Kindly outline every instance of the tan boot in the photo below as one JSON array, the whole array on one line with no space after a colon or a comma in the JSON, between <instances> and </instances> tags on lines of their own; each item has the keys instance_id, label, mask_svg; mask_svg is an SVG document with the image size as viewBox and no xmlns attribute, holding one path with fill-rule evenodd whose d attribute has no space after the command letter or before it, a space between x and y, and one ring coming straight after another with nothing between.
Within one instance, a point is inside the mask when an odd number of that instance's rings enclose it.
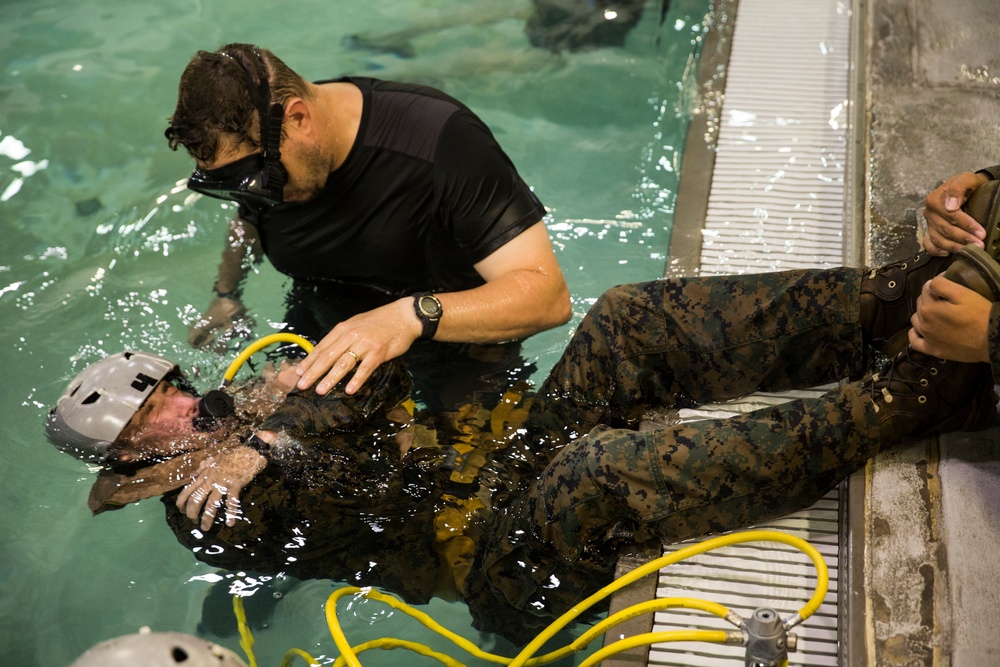
<instances>
[{"instance_id":1,"label":"tan boot","mask_svg":"<svg viewBox=\"0 0 1000 667\"><path fill-rule=\"evenodd\" d=\"M993 180L979 186L970 196L963 208L966 212L983 226L986 232L984 243L986 253L995 260L1000 260L1000 181Z\"/></svg>"},{"instance_id":2,"label":"tan boot","mask_svg":"<svg viewBox=\"0 0 1000 667\"><path fill-rule=\"evenodd\" d=\"M963 248L955 256L955 260L943 273L944 277L977 292L992 302L1000 301L1000 264L984 250L971 244Z\"/></svg>"}]
</instances>

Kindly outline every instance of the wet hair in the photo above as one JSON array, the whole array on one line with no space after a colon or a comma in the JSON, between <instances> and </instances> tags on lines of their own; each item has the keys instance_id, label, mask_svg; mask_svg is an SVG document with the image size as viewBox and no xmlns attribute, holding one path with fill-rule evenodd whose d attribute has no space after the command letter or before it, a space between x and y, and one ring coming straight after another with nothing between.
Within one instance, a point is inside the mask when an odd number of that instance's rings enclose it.
<instances>
[{"instance_id":1,"label":"wet hair","mask_svg":"<svg viewBox=\"0 0 1000 667\"><path fill-rule=\"evenodd\" d=\"M271 104L284 102L293 97L309 97L308 83L270 51L248 44L233 43L223 46L215 52L201 51L195 54L181 75L177 105L165 133L170 148L175 150L182 145L198 162L212 162L220 150L220 140L227 138L233 141L233 147L248 146L255 150L261 147L259 116L249 88L251 79L255 85L266 77L270 86Z\"/></svg>"}]
</instances>

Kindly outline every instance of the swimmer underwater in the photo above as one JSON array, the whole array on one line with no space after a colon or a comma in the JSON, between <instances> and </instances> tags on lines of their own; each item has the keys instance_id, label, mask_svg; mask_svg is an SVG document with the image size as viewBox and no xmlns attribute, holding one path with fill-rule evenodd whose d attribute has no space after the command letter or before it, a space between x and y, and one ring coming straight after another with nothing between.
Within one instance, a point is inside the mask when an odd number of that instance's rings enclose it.
<instances>
[{"instance_id":1,"label":"swimmer underwater","mask_svg":"<svg viewBox=\"0 0 1000 667\"><path fill-rule=\"evenodd\" d=\"M327 396L296 389L293 364L276 367L232 390L235 412L206 425L177 365L157 355L125 352L94 363L72 381L47 421L47 437L64 451L104 462L88 503L95 513L161 495L168 523L181 543L213 566L382 587L416 604L435 596L465 601L477 627L525 644L554 619L610 581L621 549L653 539L668 543L752 525L809 505L879 452L913 436L986 428L996 422L995 372L990 363L947 361L922 354L907 343L912 318L930 279L951 281L993 303L1000 301L1000 266L996 262L1000 193L995 181L974 194L967 208L986 229L989 252L971 244L943 258L926 253L876 270L840 268L654 281L611 288L592 306L547 379L532 398L511 398L491 413L470 405L446 417L409 412L409 379L401 360L382 365L358 393L347 395L340 384ZM638 430L646 411L838 382L824 395L731 417ZM872 374L880 354L890 358ZM993 335L989 358L998 359Z\"/></svg>"}]
</instances>

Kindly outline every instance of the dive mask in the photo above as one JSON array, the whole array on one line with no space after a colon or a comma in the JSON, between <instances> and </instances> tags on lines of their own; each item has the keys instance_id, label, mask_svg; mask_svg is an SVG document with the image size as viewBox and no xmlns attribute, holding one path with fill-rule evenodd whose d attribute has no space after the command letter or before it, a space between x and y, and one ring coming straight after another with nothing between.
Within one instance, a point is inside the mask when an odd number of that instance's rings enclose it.
<instances>
[{"instance_id":1,"label":"dive mask","mask_svg":"<svg viewBox=\"0 0 1000 667\"><path fill-rule=\"evenodd\" d=\"M194 191L211 197L232 201L255 210L264 207L273 206L282 203L282 190L287 177L284 167L277 158L271 159L266 154L254 153L217 169L210 170L196 169L188 179L188 188Z\"/></svg>"},{"instance_id":2,"label":"dive mask","mask_svg":"<svg viewBox=\"0 0 1000 667\"><path fill-rule=\"evenodd\" d=\"M264 152L252 154L219 168L210 170L196 168L188 180L188 189L215 198L233 201L255 210L283 203L283 188L287 180L287 172L281 162L280 150L281 128L285 109L281 103L271 104L270 89L266 74L266 67L261 59L261 65L265 75L257 81L253 73L242 60L225 53L229 57L239 63L246 73L248 92L258 112L260 123L260 140Z\"/></svg>"}]
</instances>

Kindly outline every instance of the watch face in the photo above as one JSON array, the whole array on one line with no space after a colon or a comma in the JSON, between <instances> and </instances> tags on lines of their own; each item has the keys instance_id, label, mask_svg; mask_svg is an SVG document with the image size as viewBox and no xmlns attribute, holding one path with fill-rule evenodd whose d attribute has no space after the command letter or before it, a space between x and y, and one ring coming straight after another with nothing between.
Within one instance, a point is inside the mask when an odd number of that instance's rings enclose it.
<instances>
[{"instance_id":1,"label":"watch face","mask_svg":"<svg viewBox=\"0 0 1000 667\"><path fill-rule=\"evenodd\" d=\"M430 319L438 319L442 313L442 308L440 302L434 297L430 295L425 295L420 297L419 302L419 306L424 315Z\"/></svg>"}]
</instances>

